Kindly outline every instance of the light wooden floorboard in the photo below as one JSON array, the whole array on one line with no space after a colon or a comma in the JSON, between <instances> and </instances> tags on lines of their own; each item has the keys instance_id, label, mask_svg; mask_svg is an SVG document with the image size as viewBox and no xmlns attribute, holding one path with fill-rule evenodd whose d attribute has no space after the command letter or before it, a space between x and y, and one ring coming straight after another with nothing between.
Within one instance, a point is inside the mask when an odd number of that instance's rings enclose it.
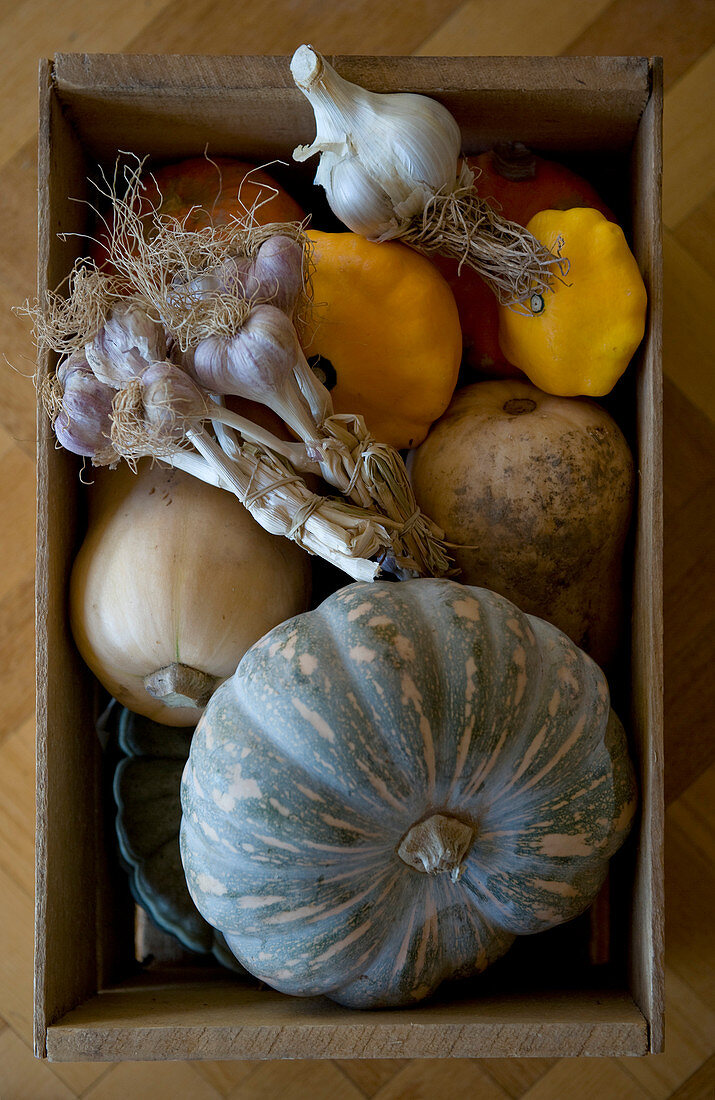
<instances>
[{"instance_id":1,"label":"light wooden floorboard","mask_svg":"<svg viewBox=\"0 0 715 1100\"><path fill-rule=\"evenodd\" d=\"M715 512L715 373L713 366L715 155L712 109L715 4L710 0L518 0L508 4L489 0L337 1L281 0L266 6L243 0L128 0L124 2L0 2L0 89L5 107L0 123L0 310L3 354L17 370L0 369L0 489L7 519L0 531L0 806L0 1095L6 1100L84 1096L95 1098L228 1097L255 1100L284 1094L292 1100L432 1098L440 1095L549 1100L580 1096L697 1100L715 1095L715 990L712 915L715 903L713 695L713 516ZM34 293L36 241L36 59L63 50L199 53L289 53L303 40L328 53L562 53L662 54L665 59L665 109L666 415L667 784L672 803L667 815L667 1052L648 1060L372 1061L306 1063L47 1064L31 1056L33 875L33 630L34 422L33 353L27 320L9 311Z\"/></svg>"},{"instance_id":2,"label":"light wooden floorboard","mask_svg":"<svg viewBox=\"0 0 715 1100\"><path fill-rule=\"evenodd\" d=\"M663 220L666 226L674 229L707 198L715 187L715 128L712 124L712 98L715 85L715 47L713 47L689 69L668 92L664 115L663 138L664 171L663 176Z\"/></svg>"},{"instance_id":3,"label":"light wooden floorboard","mask_svg":"<svg viewBox=\"0 0 715 1100\"><path fill-rule=\"evenodd\" d=\"M542 20L543 6L541 0L513 0L508 5L501 0L467 0L416 52L420 55L508 55L513 56L551 54L560 53L608 7L608 0L552 0L547 21Z\"/></svg>"}]
</instances>

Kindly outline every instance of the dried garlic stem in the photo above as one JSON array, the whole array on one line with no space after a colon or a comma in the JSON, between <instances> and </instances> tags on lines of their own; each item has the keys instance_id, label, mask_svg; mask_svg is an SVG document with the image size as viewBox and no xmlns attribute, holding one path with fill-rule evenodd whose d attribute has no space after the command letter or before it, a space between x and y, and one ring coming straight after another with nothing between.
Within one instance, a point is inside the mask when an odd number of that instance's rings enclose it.
<instances>
[{"instance_id":1,"label":"dried garlic stem","mask_svg":"<svg viewBox=\"0 0 715 1100\"><path fill-rule=\"evenodd\" d=\"M309 456L304 444L282 440L253 422L223 407L217 407L216 413L211 410L211 419L216 426L223 425L237 430L246 441L255 443L287 459L294 466L304 472L320 474L321 470L318 462Z\"/></svg>"},{"instance_id":2,"label":"dried garlic stem","mask_svg":"<svg viewBox=\"0 0 715 1100\"><path fill-rule=\"evenodd\" d=\"M207 462L216 470L220 481L225 482L265 530L290 538L312 554L321 556L357 580L373 580L380 572L379 563L367 559L382 553L390 542L384 530L380 530L379 519L346 506L336 507L336 502L328 502L310 491L296 474L268 455L242 453L239 460L231 462L204 429L189 429L187 436Z\"/></svg>"},{"instance_id":3,"label":"dried garlic stem","mask_svg":"<svg viewBox=\"0 0 715 1100\"><path fill-rule=\"evenodd\" d=\"M240 451L240 442L235 430L215 419L212 419L211 423L219 443L225 454L232 460L238 458ZM211 402L221 409L225 409L225 403L222 395L210 394Z\"/></svg>"},{"instance_id":4,"label":"dried garlic stem","mask_svg":"<svg viewBox=\"0 0 715 1100\"><path fill-rule=\"evenodd\" d=\"M185 363L192 376L208 393L232 394L267 405L303 440L303 448L254 433L254 439L285 457L301 470L321 473L325 480L360 506L394 520L392 554L400 569L409 573L440 575L450 570L450 561L440 541L442 533L422 516L414 498L401 458L394 448L374 442L361 417L334 417L330 393L315 377L300 346L293 323L284 313L270 305L259 305L253 312L244 327L232 338L215 337L201 341ZM223 412L213 418L239 429L250 439L250 430Z\"/></svg>"},{"instance_id":5,"label":"dried garlic stem","mask_svg":"<svg viewBox=\"0 0 715 1100\"><path fill-rule=\"evenodd\" d=\"M429 199L422 213L414 217L408 226L401 230L397 238L421 253L448 256L475 270L490 287L501 304L517 306L530 312L528 304L533 293L545 294L552 290L554 278L561 281L568 271L568 261L542 244L523 227L504 218L479 196L471 172L465 165L456 189L449 191L441 191Z\"/></svg>"},{"instance_id":6,"label":"dried garlic stem","mask_svg":"<svg viewBox=\"0 0 715 1100\"><path fill-rule=\"evenodd\" d=\"M315 422L320 441L320 467L325 479L362 507L376 509L396 524L392 547L396 562L401 569L429 576L440 576L450 572L452 564L443 542L443 532L419 510L400 452L390 445L377 442L370 434L362 417L354 414L335 414L329 392L315 376L303 354L299 352L294 368L294 373L301 390L311 405L323 413Z\"/></svg>"},{"instance_id":7,"label":"dried garlic stem","mask_svg":"<svg viewBox=\"0 0 715 1100\"><path fill-rule=\"evenodd\" d=\"M208 484L226 491L233 491L228 481L210 464L199 454L186 450L178 450L174 452L164 455L157 461L183 471L203 481Z\"/></svg>"},{"instance_id":8,"label":"dried garlic stem","mask_svg":"<svg viewBox=\"0 0 715 1100\"><path fill-rule=\"evenodd\" d=\"M351 414L335 414L324 421L323 428L335 438L340 440L354 463L353 480L358 481L367 489L373 506L398 525L393 545L398 565L428 576L441 576L454 572L453 565L445 547L444 534L419 508L401 456L392 446L375 441L367 429L363 417Z\"/></svg>"}]
</instances>

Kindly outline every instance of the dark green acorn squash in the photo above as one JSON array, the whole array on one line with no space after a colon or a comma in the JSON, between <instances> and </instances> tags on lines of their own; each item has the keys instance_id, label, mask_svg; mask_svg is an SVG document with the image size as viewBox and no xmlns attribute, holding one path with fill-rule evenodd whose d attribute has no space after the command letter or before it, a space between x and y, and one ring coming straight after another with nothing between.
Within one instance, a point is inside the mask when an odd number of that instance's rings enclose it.
<instances>
[{"instance_id":1,"label":"dark green acorn squash","mask_svg":"<svg viewBox=\"0 0 715 1100\"><path fill-rule=\"evenodd\" d=\"M116 767L113 785L116 807L116 829L121 855L129 873L132 895L158 927L176 937L186 949L201 954L213 954L220 963L237 972L245 973L225 944L223 935L206 922L194 905L187 888L179 852L179 832L181 816L180 791L181 777L189 752L193 729L159 724L121 707L118 723L118 744L124 755Z\"/></svg>"}]
</instances>

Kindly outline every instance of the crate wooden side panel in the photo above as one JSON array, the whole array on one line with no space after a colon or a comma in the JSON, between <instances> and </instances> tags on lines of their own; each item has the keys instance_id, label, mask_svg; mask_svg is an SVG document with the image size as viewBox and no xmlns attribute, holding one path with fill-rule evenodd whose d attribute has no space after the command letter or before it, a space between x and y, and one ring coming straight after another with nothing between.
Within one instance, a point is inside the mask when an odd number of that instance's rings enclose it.
<instances>
[{"instance_id":1,"label":"crate wooden side panel","mask_svg":"<svg viewBox=\"0 0 715 1100\"><path fill-rule=\"evenodd\" d=\"M137 982L99 994L48 1030L48 1054L52 1060L156 1060L168 1058L239 1059L322 1058L554 1057L642 1055L647 1051L647 1024L628 994L608 990L501 996L424 1005L416 1009L365 1012L347 1009L320 998L288 998L269 990L246 989L227 981L170 983L147 975Z\"/></svg>"},{"instance_id":2,"label":"crate wooden side panel","mask_svg":"<svg viewBox=\"0 0 715 1100\"><path fill-rule=\"evenodd\" d=\"M59 54L55 60L55 84L62 99L81 118L84 140L97 155L113 157L118 147L159 157L179 157L200 152L207 142L212 153L235 151L237 138L243 155L250 159L289 158L297 142L311 140L315 129L311 107L293 84L286 57L165 57ZM464 149L473 152L515 133L525 142L544 148L625 148L631 144L649 91L646 58L472 58L340 57L331 59L346 78L386 91L430 92L451 110L462 128Z\"/></svg>"},{"instance_id":3,"label":"crate wooden side panel","mask_svg":"<svg viewBox=\"0 0 715 1100\"><path fill-rule=\"evenodd\" d=\"M44 1052L45 1026L96 990L94 866L95 852L94 773L97 761L95 747L86 735L92 728L88 707L87 678L68 632L66 608L66 586L77 534L77 462L56 448L46 415L38 413L37 553L36 580L37 680L37 778L35 1040L37 1053ZM39 245L38 290L40 298L66 275L74 257L74 243L58 241L57 230L77 231L84 222L84 211L67 203L67 194L83 195L84 158L79 144L52 94L50 67L44 63L40 73L41 109L39 151ZM47 356L39 366L41 378L50 366Z\"/></svg>"},{"instance_id":4,"label":"crate wooden side panel","mask_svg":"<svg viewBox=\"0 0 715 1100\"><path fill-rule=\"evenodd\" d=\"M637 382L639 495L635 553L632 635L632 701L631 724L641 763L641 809L639 851L634 888L630 944L631 985L636 999L650 1023L650 1050L656 1054L664 1048L664 889L663 850L664 798L663 767L663 592L662 417L662 307L661 184L662 165L662 60L656 57L652 64L652 92L639 127L633 154L633 242L649 294L649 319Z\"/></svg>"}]
</instances>

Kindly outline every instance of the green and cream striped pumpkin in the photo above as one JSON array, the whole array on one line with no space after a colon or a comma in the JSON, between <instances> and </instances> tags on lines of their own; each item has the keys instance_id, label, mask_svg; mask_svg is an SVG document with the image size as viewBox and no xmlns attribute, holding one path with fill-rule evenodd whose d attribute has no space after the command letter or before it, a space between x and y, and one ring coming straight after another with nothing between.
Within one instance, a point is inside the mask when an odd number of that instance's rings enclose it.
<instances>
[{"instance_id":1,"label":"green and cream striped pumpkin","mask_svg":"<svg viewBox=\"0 0 715 1100\"><path fill-rule=\"evenodd\" d=\"M432 993L444 979L474 975L504 953L517 935L537 932L573 918L589 906L606 875L608 860L627 835L636 804L635 786L622 726L610 708L607 684L599 668L560 631L491 592L445 579L349 585L319 606L276 627L250 649L234 674L213 695L197 728L182 781L182 858L190 892L201 914L223 933L235 956L250 972L275 988L296 995L324 994L351 1007L381 1007L413 1003Z\"/></svg>"}]
</instances>

